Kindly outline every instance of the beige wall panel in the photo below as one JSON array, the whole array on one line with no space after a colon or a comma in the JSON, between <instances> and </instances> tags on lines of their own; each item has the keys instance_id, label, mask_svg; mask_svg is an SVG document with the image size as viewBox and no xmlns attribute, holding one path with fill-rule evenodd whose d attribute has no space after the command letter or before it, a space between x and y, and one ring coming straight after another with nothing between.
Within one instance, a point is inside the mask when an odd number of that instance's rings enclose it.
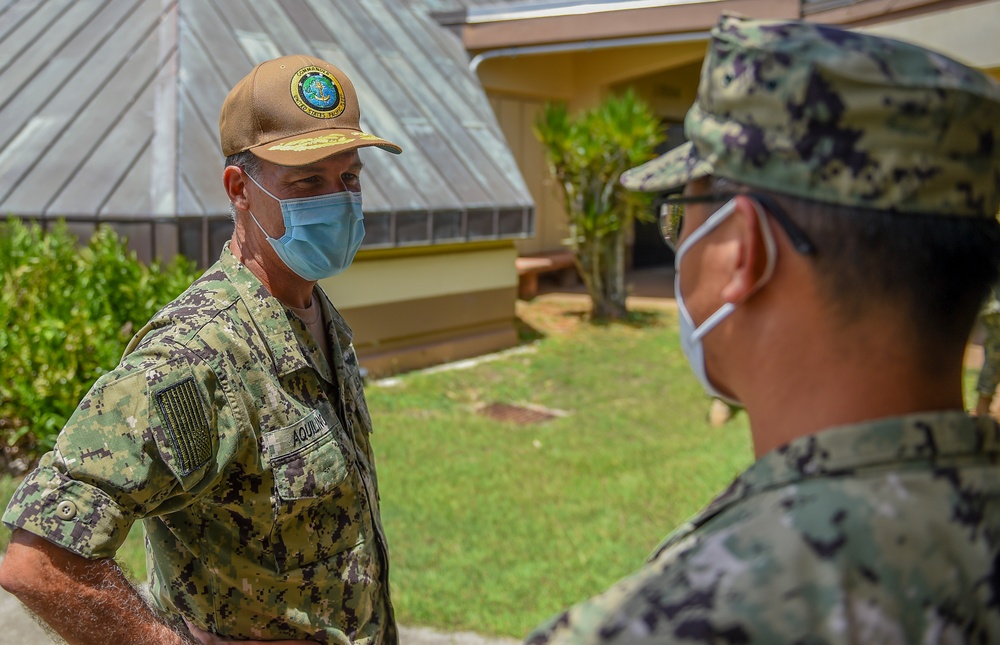
<instances>
[{"instance_id":1,"label":"beige wall panel","mask_svg":"<svg viewBox=\"0 0 1000 645\"><path fill-rule=\"evenodd\" d=\"M907 41L936 50L973 66L984 68L1000 67L1000 38L997 33L1000 28L1000 0L994 0L964 7L955 7L919 16L881 23L860 29L862 31Z\"/></svg>"},{"instance_id":2,"label":"beige wall panel","mask_svg":"<svg viewBox=\"0 0 1000 645\"><path fill-rule=\"evenodd\" d=\"M516 288L510 287L491 290L417 299L363 307L340 309L354 331L355 347L368 347L409 341L430 335L443 333L451 335L488 324L511 324L515 314Z\"/></svg>"},{"instance_id":3,"label":"beige wall panel","mask_svg":"<svg viewBox=\"0 0 1000 645\"><path fill-rule=\"evenodd\" d=\"M650 48L635 48L645 50L643 55L631 50L617 50L601 52L582 52L574 55L575 69L602 69L607 80L625 77L633 80L610 85L596 82L588 86L586 82L579 83L588 89L586 93L575 93L568 105L571 112L589 108L596 104L610 91L622 91L629 86L634 86L639 94L650 103L655 113L665 121L680 122L694 101L705 43L678 43ZM532 125L545 100L526 97L524 92L518 97L491 91L491 103L536 205L536 235L532 238L514 242L521 255L562 249L568 234L568 222L563 203L562 189L548 171L542 147L532 132ZM509 60L507 71L513 74L512 84L519 78L537 74L537 68L553 57L535 57ZM659 60L655 73L643 76L638 70L649 70L649 64L635 65L647 56ZM619 68L629 71L612 72ZM547 100L560 100L560 96Z\"/></svg>"},{"instance_id":4,"label":"beige wall panel","mask_svg":"<svg viewBox=\"0 0 1000 645\"><path fill-rule=\"evenodd\" d=\"M688 110L695 101L702 63L699 59L679 67L660 71L622 84L614 88L615 91L622 91L627 87L632 87L640 97L647 101L657 116L664 120L672 122L682 122Z\"/></svg>"},{"instance_id":5,"label":"beige wall panel","mask_svg":"<svg viewBox=\"0 0 1000 645\"><path fill-rule=\"evenodd\" d=\"M523 175L524 169L520 162L522 154L521 146L522 138L520 134L522 128L523 118L520 101L493 95L491 95L490 100L499 124L507 142ZM526 182L530 182L529 178L525 177Z\"/></svg>"},{"instance_id":6,"label":"beige wall panel","mask_svg":"<svg viewBox=\"0 0 1000 645\"><path fill-rule=\"evenodd\" d=\"M505 288L496 290L411 300L403 302L341 310L355 333L355 345L361 364L374 375L383 375L469 357L513 346L518 342L514 327L516 288Z\"/></svg>"},{"instance_id":7,"label":"beige wall panel","mask_svg":"<svg viewBox=\"0 0 1000 645\"><path fill-rule=\"evenodd\" d=\"M587 109L600 102L612 86L667 70L684 68L694 63L699 69L707 47L707 40L638 47L493 59L484 61L476 71L490 95L539 101L554 100L565 101L571 110ZM518 143L507 134L513 147Z\"/></svg>"},{"instance_id":8,"label":"beige wall panel","mask_svg":"<svg viewBox=\"0 0 1000 645\"><path fill-rule=\"evenodd\" d=\"M543 147L534 135L533 125L544 104L541 100L491 95L491 101L500 124L535 203L535 236L529 239L517 240L515 244L519 254L530 254L562 248L563 242L567 235L567 221L562 204L561 189L555 179L551 177L545 160Z\"/></svg>"},{"instance_id":9,"label":"beige wall panel","mask_svg":"<svg viewBox=\"0 0 1000 645\"><path fill-rule=\"evenodd\" d=\"M522 158L518 162L523 175L532 177L533 186L531 193L536 205L536 211L540 208L544 209L544 217L536 217L536 239L538 246L533 252L547 251L563 247L563 241L568 235L568 220L563 206L562 189L559 183L551 174L545 156L544 148L535 135L533 127L543 108L543 101L522 101L521 105L524 127L521 132L521 140Z\"/></svg>"},{"instance_id":10,"label":"beige wall panel","mask_svg":"<svg viewBox=\"0 0 1000 645\"><path fill-rule=\"evenodd\" d=\"M483 86L488 92L529 97L545 100L554 99L566 100L572 97L574 90L573 57L571 54L549 54L488 59L480 64L476 72Z\"/></svg>"},{"instance_id":11,"label":"beige wall panel","mask_svg":"<svg viewBox=\"0 0 1000 645\"><path fill-rule=\"evenodd\" d=\"M431 297L517 287L517 277L514 262L517 256L516 249L512 246L499 249L429 254L395 258L358 258L348 270L339 276L320 281L321 286L340 310L352 309L366 306L396 303Z\"/></svg>"},{"instance_id":12,"label":"beige wall panel","mask_svg":"<svg viewBox=\"0 0 1000 645\"><path fill-rule=\"evenodd\" d=\"M512 347L518 343L517 333L511 326L495 329L487 329L457 337L436 339L404 348L386 348L379 351L367 351L359 356L359 361L372 377L382 377L402 372L484 355Z\"/></svg>"},{"instance_id":13,"label":"beige wall panel","mask_svg":"<svg viewBox=\"0 0 1000 645\"><path fill-rule=\"evenodd\" d=\"M652 46L623 48L610 51L600 51L580 52L577 56L575 69L579 72L586 70L583 78L577 77L577 84L609 86L666 70L684 67L696 61L699 67L707 50L708 40L667 44Z\"/></svg>"}]
</instances>

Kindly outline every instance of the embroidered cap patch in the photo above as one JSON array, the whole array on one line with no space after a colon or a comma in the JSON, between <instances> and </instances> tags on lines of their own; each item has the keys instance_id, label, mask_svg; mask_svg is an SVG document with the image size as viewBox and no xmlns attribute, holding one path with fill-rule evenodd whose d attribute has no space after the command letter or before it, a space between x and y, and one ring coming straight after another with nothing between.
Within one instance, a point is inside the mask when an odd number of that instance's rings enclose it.
<instances>
[{"instance_id":1,"label":"embroidered cap patch","mask_svg":"<svg viewBox=\"0 0 1000 645\"><path fill-rule=\"evenodd\" d=\"M345 110L345 99L343 91L337 79L324 69L317 66L308 66L298 70L292 77L290 90L293 99L298 107L306 113L316 118L333 118L340 115Z\"/></svg>"},{"instance_id":2,"label":"embroidered cap patch","mask_svg":"<svg viewBox=\"0 0 1000 645\"><path fill-rule=\"evenodd\" d=\"M178 459L178 470L185 475L190 473L203 464L211 457L211 442L208 422L198 389L192 377L158 391L155 397Z\"/></svg>"}]
</instances>

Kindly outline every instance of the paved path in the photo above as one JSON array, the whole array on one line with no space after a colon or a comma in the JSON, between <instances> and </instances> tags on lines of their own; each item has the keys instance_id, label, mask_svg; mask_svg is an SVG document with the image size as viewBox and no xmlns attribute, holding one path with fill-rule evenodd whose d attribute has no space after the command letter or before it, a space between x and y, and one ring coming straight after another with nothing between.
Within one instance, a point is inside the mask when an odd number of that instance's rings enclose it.
<instances>
[{"instance_id":1,"label":"paved path","mask_svg":"<svg viewBox=\"0 0 1000 645\"><path fill-rule=\"evenodd\" d=\"M0 589L0 645L49 645L56 642L35 622L21 604L12 596ZM490 638L467 632L457 633L442 633L426 628L400 628L400 645L517 645L519 640Z\"/></svg>"}]
</instances>

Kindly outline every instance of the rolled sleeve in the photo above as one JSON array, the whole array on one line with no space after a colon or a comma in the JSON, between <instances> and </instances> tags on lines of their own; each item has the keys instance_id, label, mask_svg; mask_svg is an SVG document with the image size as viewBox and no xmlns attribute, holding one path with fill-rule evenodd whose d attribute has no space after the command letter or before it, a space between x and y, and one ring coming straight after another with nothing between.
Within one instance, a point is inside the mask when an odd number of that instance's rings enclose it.
<instances>
[{"instance_id":1,"label":"rolled sleeve","mask_svg":"<svg viewBox=\"0 0 1000 645\"><path fill-rule=\"evenodd\" d=\"M52 451L44 455L37 468L21 483L2 518L6 526L27 530L86 558L113 557L135 520L182 509L207 490L225 465L215 462L218 449L216 423L219 406L225 406L225 397L212 373L189 351L175 348L168 353L162 348L152 352L139 351L127 357L118 368L98 380L63 428Z\"/></svg>"},{"instance_id":2,"label":"rolled sleeve","mask_svg":"<svg viewBox=\"0 0 1000 645\"><path fill-rule=\"evenodd\" d=\"M50 452L43 463L24 480L12 498L2 518L5 525L12 529L22 529L52 542L76 554L89 559L112 557L124 540L134 519L109 496L98 488L70 479L44 462L52 461Z\"/></svg>"}]
</instances>

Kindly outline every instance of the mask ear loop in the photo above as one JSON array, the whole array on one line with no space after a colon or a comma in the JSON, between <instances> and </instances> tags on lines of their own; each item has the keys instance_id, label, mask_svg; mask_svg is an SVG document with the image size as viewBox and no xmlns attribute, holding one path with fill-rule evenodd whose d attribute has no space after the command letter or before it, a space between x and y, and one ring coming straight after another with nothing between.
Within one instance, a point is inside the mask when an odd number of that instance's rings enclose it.
<instances>
[{"instance_id":1,"label":"mask ear loop","mask_svg":"<svg viewBox=\"0 0 1000 645\"><path fill-rule=\"evenodd\" d=\"M251 210L248 209L247 211L251 216L253 220L258 227L260 231L264 234L266 239L273 239L263 228Z\"/></svg>"},{"instance_id":2,"label":"mask ear loop","mask_svg":"<svg viewBox=\"0 0 1000 645\"><path fill-rule=\"evenodd\" d=\"M281 200L276 197L256 181L251 174L243 170L243 173L262 191L280 204ZM248 207L247 211L251 216L261 232L264 234L266 239L270 240L275 239L271 237L259 222L256 217Z\"/></svg>"},{"instance_id":3,"label":"mask ear loop","mask_svg":"<svg viewBox=\"0 0 1000 645\"><path fill-rule=\"evenodd\" d=\"M744 300L754 294L768 282L772 276L776 265L777 255L777 248L775 239L770 227L766 212L761 204L755 199L748 196L755 209L763 238L765 247L767 254L767 261L764 272L751 291Z\"/></svg>"},{"instance_id":4,"label":"mask ear loop","mask_svg":"<svg viewBox=\"0 0 1000 645\"><path fill-rule=\"evenodd\" d=\"M776 242L768 224L766 213L757 201L750 198L754 208L767 255L767 261L764 272L746 296L738 302L743 302L750 297L766 284L772 276L776 265L777 255ZM705 320L692 334L692 340L698 340L702 338L734 310L739 303L727 302ZM695 242L712 230L736 209L736 196L710 217L705 224L692 234L689 240Z\"/></svg>"},{"instance_id":5,"label":"mask ear loop","mask_svg":"<svg viewBox=\"0 0 1000 645\"><path fill-rule=\"evenodd\" d=\"M248 173L244 171L244 174L262 191L267 195L280 204L281 200L261 185L253 176Z\"/></svg>"}]
</instances>

